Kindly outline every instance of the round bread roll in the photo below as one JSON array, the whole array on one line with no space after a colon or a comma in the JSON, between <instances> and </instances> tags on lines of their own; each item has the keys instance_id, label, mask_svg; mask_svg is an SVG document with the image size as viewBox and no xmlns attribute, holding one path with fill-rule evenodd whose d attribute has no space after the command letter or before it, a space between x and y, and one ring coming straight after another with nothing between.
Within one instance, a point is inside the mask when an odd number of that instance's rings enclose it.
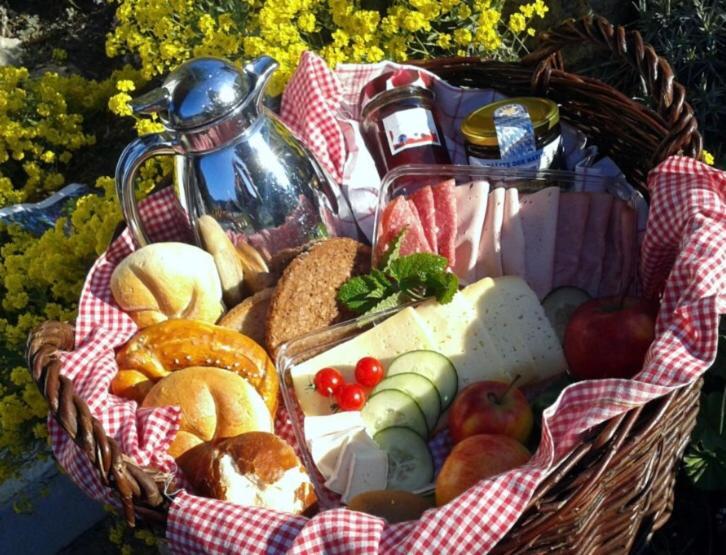
<instances>
[{"instance_id":1,"label":"round bread roll","mask_svg":"<svg viewBox=\"0 0 726 555\"><path fill-rule=\"evenodd\" d=\"M213 257L198 247L177 242L151 244L131 253L115 269L111 277L111 293L121 309L128 313L140 328L172 318L183 318L214 323L223 312L221 283Z\"/></svg>"},{"instance_id":2,"label":"round bread roll","mask_svg":"<svg viewBox=\"0 0 726 555\"><path fill-rule=\"evenodd\" d=\"M189 451L178 459L179 466L198 494L243 505L264 507L299 514L312 505L316 500L313 487L308 475L291 446L282 439L270 433L260 432L250 432L235 437L204 444Z\"/></svg>"},{"instance_id":3,"label":"round bread roll","mask_svg":"<svg viewBox=\"0 0 726 555\"><path fill-rule=\"evenodd\" d=\"M232 437L246 432L255 431L272 432L273 422L269 411L259 393L243 378L231 371L208 367L190 367L173 373L156 383L146 396L143 402L142 407L159 407L173 405L179 406L181 410L181 418L179 430L169 449L169 453L176 459L195 446L216 439Z\"/></svg>"},{"instance_id":4,"label":"round bread roll","mask_svg":"<svg viewBox=\"0 0 726 555\"><path fill-rule=\"evenodd\" d=\"M260 344L264 344L266 319L270 301L275 288L268 288L262 290L247 298L227 312L219 321L217 325L236 330L252 339Z\"/></svg>"}]
</instances>

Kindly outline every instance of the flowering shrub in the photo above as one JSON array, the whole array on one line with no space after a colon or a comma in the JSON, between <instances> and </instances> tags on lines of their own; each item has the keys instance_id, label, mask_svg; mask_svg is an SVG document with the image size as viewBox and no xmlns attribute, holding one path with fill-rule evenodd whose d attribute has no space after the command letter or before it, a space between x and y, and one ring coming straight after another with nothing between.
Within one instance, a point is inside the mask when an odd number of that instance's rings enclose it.
<instances>
[{"instance_id":1,"label":"flowering shrub","mask_svg":"<svg viewBox=\"0 0 726 555\"><path fill-rule=\"evenodd\" d=\"M497 59L515 59L522 50L525 37L535 34L530 23L548 11L542 0L520 6L503 19L504 0L391 0L379 9L366 8L361 0L108 0L116 6L115 28L109 30L106 46L107 57L131 60L137 67L127 66L99 82L76 76L65 77L49 71L35 78L25 67L0 67L0 206L41 199L74 177L70 169L77 155L92 156L102 141L90 124L106 109L119 116L131 116L128 101L153 78L159 77L191 57L210 54L240 61L264 54L272 55L281 65L267 91L279 95L294 69L303 50L317 50L330 64L453 55L482 55ZM39 238L15 227L0 224L0 423L0 483L20 467L24 455L40 453L46 435L46 405L23 366L22 351L30 328L47 319L72 320L86 273L94 260L106 247L121 217L111 176L97 176L92 180L100 193L79 198L70 212ZM170 173L170 159L161 158L142 165L137 189L142 195ZM154 117L134 118L138 135L159 131L163 128ZM62 63L68 56L63 49L52 49L52 59Z\"/></svg>"}]
</instances>

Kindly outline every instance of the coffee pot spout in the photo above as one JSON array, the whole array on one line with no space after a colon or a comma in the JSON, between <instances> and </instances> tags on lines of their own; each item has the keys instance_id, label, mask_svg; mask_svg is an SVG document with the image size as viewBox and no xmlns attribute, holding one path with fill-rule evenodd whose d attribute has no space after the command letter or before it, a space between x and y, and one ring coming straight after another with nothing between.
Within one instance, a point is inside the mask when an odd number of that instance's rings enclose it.
<instances>
[{"instance_id":1,"label":"coffee pot spout","mask_svg":"<svg viewBox=\"0 0 726 555\"><path fill-rule=\"evenodd\" d=\"M129 104L134 114L152 114L167 111L169 107L170 98L169 93L165 88L161 87L152 90L142 95L131 100Z\"/></svg>"},{"instance_id":2,"label":"coffee pot spout","mask_svg":"<svg viewBox=\"0 0 726 555\"><path fill-rule=\"evenodd\" d=\"M244 66L244 71L249 77L252 84L250 92L250 99L257 108L261 112L264 93L268 82L274 72L279 66L278 62L270 56L263 55L251 61Z\"/></svg>"}]
</instances>

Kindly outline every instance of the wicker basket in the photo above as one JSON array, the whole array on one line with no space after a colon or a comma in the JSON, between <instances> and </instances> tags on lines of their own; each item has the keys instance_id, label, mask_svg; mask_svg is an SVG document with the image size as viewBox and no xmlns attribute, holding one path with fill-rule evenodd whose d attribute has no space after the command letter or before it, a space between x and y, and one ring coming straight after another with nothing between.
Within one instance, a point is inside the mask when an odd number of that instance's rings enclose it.
<instances>
[{"instance_id":1,"label":"wicker basket","mask_svg":"<svg viewBox=\"0 0 726 555\"><path fill-rule=\"evenodd\" d=\"M559 103L562 118L585 132L600 147L600 151L614 159L632 183L644 191L647 172L671 154L681 153L695 158L701 155L702 142L691 107L685 102L683 86L675 82L669 64L644 43L638 33L611 26L605 19L588 19L566 23L541 37L541 47L516 65L470 58L450 58L418 63L454 84L498 89L507 95L544 95ZM700 381L594 428L584 442L540 485L521 518L494 550L498 553L570 552L579 554L628 552L666 522L672 509L675 469L697 418ZM56 351L73 349L73 327L68 323L46 322L30 333L27 348L28 365L36 383L49 403L50 411L70 437L80 446L99 473L103 482L118 491L128 523L133 526L136 516L161 525L165 523L170 500L164 493L163 477L152 469L141 468L129 461L90 413L85 401L74 393L72 381L61 375ZM565 72L559 50L568 45L582 46L589 43L627 64L642 77L655 109L650 109L597 80Z\"/></svg>"}]
</instances>

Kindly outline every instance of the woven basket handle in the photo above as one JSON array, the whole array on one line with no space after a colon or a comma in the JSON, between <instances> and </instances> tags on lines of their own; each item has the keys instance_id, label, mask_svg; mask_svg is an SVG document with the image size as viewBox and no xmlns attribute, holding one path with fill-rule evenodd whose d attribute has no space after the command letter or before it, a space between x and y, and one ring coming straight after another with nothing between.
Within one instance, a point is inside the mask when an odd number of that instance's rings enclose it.
<instances>
[{"instance_id":1,"label":"woven basket handle","mask_svg":"<svg viewBox=\"0 0 726 555\"><path fill-rule=\"evenodd\" d=\"M150 522L164 524L168 508L168 501L164 494L166 475L151 469L142 468L129 461L122 453L115 440L107 436L100 422L92 416L86 402L75 393L72 381L67 377L60 374L61 363L58 357L58 351L71 350L74 344L74 328L68 323L48 321L35 328L29 336L26 351L28 366L35 382L48 402L50 413L70 437L81 449L98 472L104 485L112 487L119 495L124 511L124 515L129 526L135 526L135 512Z\"/></svg>"},{"instance_id":2,"label":"woven basket handle","mask_svg":"<svg viewBox=\"0 0 726 555\"><path fill-rule=\"evenodd\" d=\"M540 47L522 59L523 64L538 64L533 79L537 86L536 90L545 90L552 70L565 70L560 50L567 46L591 44L609 51L612 57L624 61L639 74L645 84L647 92L657 106L657 112L667 124L669 132L654 154L654 161L660 161L678 152L699 159L701 155L703 143L692 108L685 100L686 94L685 88L675 80L673 72L668 62L657 54L651 45L645 43L638 31L627 31L623 26L614 26L602 17L587 17L577 20L568 20L557 27L540 35Z\"/></svg>"}]
</instances>

